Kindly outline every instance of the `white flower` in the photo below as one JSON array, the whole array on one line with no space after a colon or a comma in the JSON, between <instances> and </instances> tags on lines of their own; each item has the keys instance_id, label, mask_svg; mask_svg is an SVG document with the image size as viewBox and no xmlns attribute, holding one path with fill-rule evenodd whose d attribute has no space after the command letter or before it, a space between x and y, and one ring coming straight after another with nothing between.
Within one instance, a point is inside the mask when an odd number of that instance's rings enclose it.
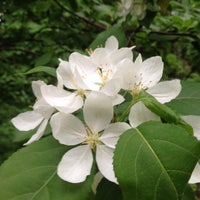
<instances>
[{"instance_id":1,"label":"white flower","mask_svg":"<svg viewBox=\"0 0 200 200\"><path fill-rule=\"evenodd\" d=\"M148 59L143 62L142 61L142 60L140 53L134 63L127 59L121 64L121 70L119 70L119 73L122 74L123 78L123 84L122 88L126 90L132 91L132 95L137 95L139 93L143 90L144 90L156 98L159 102L164 103L168 102L177 97L181 90L181 87L180 80L163 81L163 82L158 83L160 80L162 76L163 72L163 63L161 57L158 56L152 57Z\"/></svg>"},{"instance_id":2,"label":"white flower","mask_svg":"<svg viewBox=\"0 0 200 200\"><path fill-rule=\"evenodd\" d=\"M74 93L69 92L59 87L58 87L51 85L43 85L41 88L41 92L43 97L47 103L51 106L55 108L59 111L67 114L70 113L72 113L76 111L82 107L83 106L83 102L82 98Z\"/></svg>"},{"instance_id":3,"label":"white flower","mask_svg":"<svg viewBox=\"0 0 200 200\"><path fill-rule=\"evenodd\" d=\"M96 162L100 172L101 172L104 177L113 182L117 183L117 181L114 174L112 162L113 160L113 153L115 145L121 133L130 128L128 124L120 122L111 124L109 124L112 119L113 115L113 107L112 102L109 97L101 93L97 92L91 92L87 97L83 109L83 113L85 124L84 124L76 117L70 114L58 113L54 114L51 119L50 123L52 128L53 135L61 144L70 145L76 145L80 144L82 145L73 148L66 153L64 155L58 166L58 175L63 179L69 182L76 183L83 182L90 173L92 167L93 161L93 153L96 152Z\"/></svg>"},{"instance_id":4,"label":"white flower","mask_svg":"<svg viewBox=\"0 0 200 200\"><path fill-rule=\"evenodd\" d=\"M37 99L35 100L37 100L33 107L33 111L28 111L20 114L15 117L11 120L15 127L21 131L28 131L33 129L39 126L39 127L36 133L30 138L28 142L24 144L27 145L35 141L40 139L44 133L46 127L51 116L56 109L59 111L66 113L72 113L82 107L83 103L83 101L81 97L80 96L76 96L76 94L68 92L61 88L51 85L47 85L42 81L34 81L33 80L32 85L33 92Z\"/></svg>"},{"instance_id":5,"label":"white flower","mask_svg":"<svg viewBox=\"0 0 200 200\"><path fill-rule=\"evenodd\" d=\"M21 131L28 131L33 129L39 126L38 130L37 131L24 145L27 145L31 143L40 139L44 133L46 127L49 119L54 111L54 108L47 103L43 98L41 92L41 87L47 85L42 81L33 81L32 83L32 87L34 95L36 96L37 100L33 107L33 111L28 111L20 114L15 117L11 120L14 126Z\"/></svg>"},{"instance_id":6,"label":"white flower","mask_svg":"<svg viewBox=\"0 0 200 200\"><path fill-rule=\"evenodd\" d=\"M114 36L110 36L107 40L104 48L98 48L91 52L90 56L86 56L76 52L71 54L69 58L69 62L64 61L60 60L61 61L57 70L57 75L62 81L65 86L70 89L77 90L76 94L85 94L85 90L94 91L100 91L107 95L112 97L115 101L114 105L122 102L123 98L117 94L121 88L121 75L116 76L119 63L124 59L128 59L132 60L133 55L131 51L133 47L129 48L122 48L118 49L118 41Z\"/></svg>"}]
</instances>

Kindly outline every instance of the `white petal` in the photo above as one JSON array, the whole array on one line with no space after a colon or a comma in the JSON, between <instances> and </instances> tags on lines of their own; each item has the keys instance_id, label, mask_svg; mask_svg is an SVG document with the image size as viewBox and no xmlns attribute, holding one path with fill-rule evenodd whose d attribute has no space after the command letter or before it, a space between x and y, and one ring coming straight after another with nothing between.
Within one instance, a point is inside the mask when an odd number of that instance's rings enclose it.
<instances>
[{"instance_id":1,"label":"white petal","mask_svg":"<svg viewBox=\"0 0 200 200\"><path fill-rule=\"evenodd\" d=\"M86 124L88 125L91 130L96 131L98 132L103 130L110 122L113 116L113 107L111 99L109 97L102 93L96 92L91 92L87 97L85 101L85 104L83 108L83 113Z\"/></svg>"},{"instance_id":2,"label":"white petal","mask_svg":"<svg viewBox=\"0 0 200 200\"><path fill-rule=\"evenodd\" d=\"M37 96L37 100L38 99L42 97L41 90L42 89L40 89L42 85L47 85L43 82L45 81L37 80L39 81L32 81L32 89L35 96L36 98Z\"/></svg>"},{"instance_id":3,"label":"white petal","mask_svg":"<svg viewBox=\"0 0 200 200\"><path fill-rule=\"evenodd\" d=\"M164 103L168 102L177 97L181 90L181 87L180 80L173 80L169 81L164 81L157 84L151 88L148 89L147 92L156 98L159 102Z\"/></svg>"},{"instance_id":4,"label":"white petal","mask_svg":"<svg viewBox=\"0 0 200 200\"><path fill-rule=\"evenodd\" d=\"M43 135L47 125L48 121L46 118L41 124L38 129L36 133L33 135L32 136L24 145L28 145L34 142L35 141L39 140Z\"/></svg>"},{"instance_id":5,"label":"white petal","mask_svg":"<svg viewBox=\"0 0 200 200\"><path fill-rule=\"evenodd\" d=\"M123 99L125 98L121 95L118 94L114 96L110 96L111 100L112 100L113 106L121 104L123 102L124 102L125 99Z\"/></svg>"},{"instance_id":6,"label":"white petal","mask_svg":"<svg viewBox=\"0 0 200 200\"><path fill-rule=\"evenodd\" d=\"M187 116L182 116L182 117L188 124L192 126L194 132L194 136L199 140L200 140L200 116L189 115Z\"/></svg>"},{"instance_id":7,"label":"white petal","mask_svg":"<svg viewBox=\"0 0 200 200\"><path fill-rule=\"evenodd\" d=\"M42 121L43 119L42 115L34 111L26 111L28 112L21 113L19 114L11 120L11 121L16 128L21 131L28 131L33 129L39 125Z\"/></svg>"},{"instance_id":8,"label":"white petal","mask_svg":"<svg viewBox=\"0 0 200 200\"><path fill-rule=\"evenodd\" d=\"M85 181L86 178L90 173L92 167L93 159L92 153L89 145L83 145L74 148L65 153L62 159L58 165L58 167L57 172L60 178L66 181L73 183L79 183Z\"/></svg>"},{"instance_id":9,"label":"white petal","mask_svg":"<svg viewBox=\"0 0 200 200\"><path fill-rule=\"evenodd\" d=\"M73 74L70 67L69 62L62 60L61 59L58 67L56 71L58 79L59 83L60 81L61 86L62 84L66 86L67 88L74 89L74 85L73 85L71 81L70 83L71 78L73 78Z\"/></svg>"},{"instance_id":10,"label":"white petal","mask_svg":"<svg viewBox=\"0 0 200 200\"><path fill-rule=\"evenodd\" d=\"M106 48L111 50L118 49L118 41L116 37L115 36L111 36L106 40L105 47Z\"/></svg>"},{"instance_id":11,"label":"white petal","mask_svg":"<svg viewBox=\"0 0 200 200\"><path fill-rule=\"evenodd\" d=\"M147 108L145 106L142 102L139 102L132 106L132 107L130 111L129 117L129 121L132 127L136 127L141 124L147 121L156 120L156 121L160 121L160 120L159 116L158 116L152 112Z\"/></svg>"},{"instance_id":12,"label":"white petal","mask_svg":"<svg viewBox=\"0 0 200 200\"><path fill-rule=\"evenodd\" d=\"M110 58L111 58L111 62L115 65L119 63L120 61L124 59L128 59L132 60L133 58L132 47L130 48L120 48L120 49L115 51L111 53Z\"/></svg>"},{"instance_id":13,"label":"white petal","mask_svg":"<svg viewBox=\"0 0 200 200\"><path fill-rule=\"evenodd\" d=\"M122 89L128 90L132 90L134 86L135 82L135 74L137 74L136 67L136 65L131 61L133 60L125 59L124 60L119 63L118 62L116 76L117 76L121 77L122 81L122 86L121 84Z\"/></svg>"},{"instance_id":14,"label":"white petal","mask_svg":"<svg viewBox=\"0 0 200 200\"><path fill-rule=\"evenodd\" d=\"M117 94L122 87L122 83L120 82L122 82L120 78L114 78L116 79L112 79L105 84L105 85L101 90L102 92L109 96L112 96L117 95Z\"/></svg>"},{"instance_id":15,"label":"white petal","mask_svg":"<svg viewBox=\"0 0 200 200\"><path fill-rule=\"evenodd\" d=\"M142 63L142 67L141 67L139 76L141 76L141 81L144 87L148 87L149 88L155 85L161 79L163 71L163 63L161 57L157 56L153 57L152 57L146 60Z\"/></svg>"},{"instance_id":16,"label":"white petal","mask_svg":"<svg viewBox=\"0 0 200 200\"><path fill-rule=\"evenodd\" d=\"M53 107L54 107L61 112L66 113L66 114L71 113L77 110L82 107L83 103L83 101L81 97L76 95L75 93L71 93L60 88L56 87L52 85L45 85L47 86L42 86L41 89L42 95L46 102L52 106Z\"/></svg>"},{"instance_id":17,"label":"white petal","mask_svg":"<svg viewBox=\"0 0 200 200\"><path fill-rule=\"evenodd\" d=\"M70 145L75 145L80 143L84 141L85 136L87 135L85 129L85 128L81 121L76 117L70 114L66 114L58 112L52 116L50 122L52 130L52 133L55 139L56 138L61 144Z\"/></svg>"},{"instance_id":18,"label":"white petal","mask_svg":"<svg viewBox=\"0 0 200 200\"><path fill-rule=\"evenodd\" d=\"M72 67L69 62L63 61L61 61L58 68L57 69L57 73L62 79L64 85L68 88L77 90L78 89L86 89L86 85L83 82L83 81L76 68L71 69L73 68Z\"/></svg>"},{"instance_id":19,"label":"white petal","mask_svg":"<svg viewBox=\"0 0 200 200\"><path fill-rule=\"evenodd\" d=\"M125 131L129 129L130 127L127 123L123 122L119 122L111 124L104 130L104 132L103 133L99 139L107 146L113 148L115 148L115 144L116 145L120 135Z\"/></svg>"},{"instance_id":20,"label":"white petal","mask_svg":"<svg viewBox=\"0 0 200 200\"><path fill-rule=\"evenodd\" d=\"M110 148L105 146L106 145L97 145L96 154L96 160L99 171L103 174L102 175L110 181L117 183L117 180L114 174L113 165L113 155L114 150Z\"/></svg>"},{"instance_id":21,"label":"white petal","mask_svg":"<svg viewBox=\"0 0 200 200\"><path fill-rule=\"evenodd\" d=\"M194 169L190 178L189 183L192 184L196 183L200 183L200 165L198 162Z\"/></svg>"},{"instance_id":22,"label":"white petal","mask_svg":"<svg viewBox=\"0 0 200 200\"><path fill-rule=\"evenodd\" d=\"M33 107L35 111L41 114L45 119L49 119L54 111L55 109L51 106L42 98L38 99L40 100L37 100Z\"/></svg>"}]
</instances>

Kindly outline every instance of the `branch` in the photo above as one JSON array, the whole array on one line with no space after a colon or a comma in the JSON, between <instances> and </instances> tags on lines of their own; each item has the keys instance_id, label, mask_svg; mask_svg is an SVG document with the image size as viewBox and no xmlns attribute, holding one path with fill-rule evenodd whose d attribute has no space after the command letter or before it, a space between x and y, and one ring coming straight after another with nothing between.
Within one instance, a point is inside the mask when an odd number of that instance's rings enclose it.
<instances>
[{"instance_id":1,"label":"branch","mask_svg":"<svg viewBox=\"0 0 200 200\"><path fill-rule=\"evenodd\" d=\"M152 34L165 35L180 36L186 36L194 38L198 38L197 37L195 34L185 33L171 32L162 32L156 31L152 31L148 34Z\"/></svg>"},{"instance_id":2,"label":"branch","mask_svg":"<svg viewBox=\"0 0 200 200\"><path fill-rule=\"evenodd\" d=\"M103 24L93 21L91 21L87 18L80 16L77 14L73 12L66 7L61 3L60 4L59 0L54 0L55 3L61 8L72 15L73 15L79 19L80 20L84 22L85 23L100 29L105 30L106 28Z\"/></svg>"}]
</instances>

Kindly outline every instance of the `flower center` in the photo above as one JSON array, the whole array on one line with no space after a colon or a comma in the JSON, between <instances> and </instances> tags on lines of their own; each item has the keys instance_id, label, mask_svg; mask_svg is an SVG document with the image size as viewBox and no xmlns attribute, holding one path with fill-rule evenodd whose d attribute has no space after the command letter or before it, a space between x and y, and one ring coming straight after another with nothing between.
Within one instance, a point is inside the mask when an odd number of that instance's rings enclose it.
<instances>
[{"instance_id":1,"label":"flower center","mask_svg":"<svg viewBox=\"0 0 200 200\"><path fill-rule=\"evenodd\" d=\"M85 128L86 130L88 135L85 137L85 139L84 143L90 145L91 149L94 150L95 150L96 146L96 145L100 143L99 137L99 133L92 130L86 125L85 124Z\"/></svg>"},{"instance_id":2,"label":"flower center","mask_svg":"<svg viewBox=\"0 0 200 200\"><path fill-rule=\"evenodd\" d=\"M104 69L100 67L99 68L98 66L97 71L100 77L102 82L100 84L100 88L103 88L105 86L106 82L112 78L113 70L111 69ZM107 67L107 64L106 65Z\"/></svg>"}]
</instances>

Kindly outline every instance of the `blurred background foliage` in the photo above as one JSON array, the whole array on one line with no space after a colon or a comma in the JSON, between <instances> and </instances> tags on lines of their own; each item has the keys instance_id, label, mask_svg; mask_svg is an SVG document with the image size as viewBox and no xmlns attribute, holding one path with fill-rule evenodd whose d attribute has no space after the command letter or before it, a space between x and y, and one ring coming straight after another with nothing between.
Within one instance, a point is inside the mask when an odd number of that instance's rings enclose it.
<instances>
[{"instance_id":1,"label":"blurred background foliage","mask_svg":"<svg viewBox=\"0 0 200 200\"><path fill-rule=\"evenodd\" d=\"M164 79L168 78L191 79L191 80L200 81L200 58L199 54L200 44L200 4L199 0L179 0L175 1L163 0L125 0L119 1L99 0L49 0L45 1L35 0L1 0L0 5L0 59L1 63L0 70L0 85L1 97L0 102L1 106L0 113L0 163L10 155L14 151L21 146L26 138L26 134L18 131L10 124L10 119L19 113L26 110L34 104L34 97L31 88L31 81L40 79L44 80L48 83L55 83L55 78L43 72L26 75L24 73L38 66L49 66L55 68L58 66L58 58L68 59L69 54L75 51L86 53L87 47L94 48L107 37L113 34L119 39L121 46L131 46L136 45L134 52L135 57L140 51L144 59L148 57L158 55L162 56L165 64Z\"/></svg>"}]
</instances>

